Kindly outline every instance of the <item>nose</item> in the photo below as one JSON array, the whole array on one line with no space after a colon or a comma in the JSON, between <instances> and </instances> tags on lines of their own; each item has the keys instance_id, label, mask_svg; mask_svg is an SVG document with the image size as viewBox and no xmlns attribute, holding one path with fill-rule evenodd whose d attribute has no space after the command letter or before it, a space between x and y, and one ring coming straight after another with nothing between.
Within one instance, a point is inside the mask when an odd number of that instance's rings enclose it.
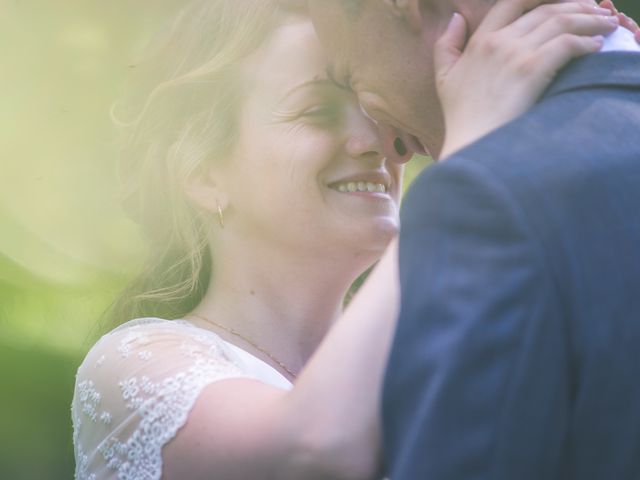
<instances>
[{"instance_id":1,"label":"nose","mask_svg":"<svg viewBox=\"0 0 640 480\"><path fill-rule=\"evenodd\" d=\"M362 114L359 110L354 110L349 123L348 134L345 147L347 153L350 157L358 159L373 159L380 160L384 158L384 154L376 125L367 117Z\"/></svg>"},{"instance_id":2,"label":"nose","mask_svg":"<svg viewBox=\"0 0 640 480\"><path fill-rule=\"evenodd\" d=\"M408 134L402 132L394 127L380 123L377 126L383 153L389 161L399 164L403 164L409 161L412 157L414 152L412 151L410 147L413 143Z\"/></svg>"}]
</instances>

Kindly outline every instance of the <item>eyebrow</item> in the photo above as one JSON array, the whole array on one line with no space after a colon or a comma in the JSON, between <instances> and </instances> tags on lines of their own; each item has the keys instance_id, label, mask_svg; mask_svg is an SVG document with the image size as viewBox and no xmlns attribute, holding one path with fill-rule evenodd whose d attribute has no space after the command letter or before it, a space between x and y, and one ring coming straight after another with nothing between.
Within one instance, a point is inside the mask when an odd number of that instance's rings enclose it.
<instances>
[{"instance_id":1,"label":"eyebrow","mask_svg":"<svg viewBox=\"0 0 640 480\"><path fill-rule=\"evenodd\" d=\"M326 67L326 74L328 78L334 85L343 90L352 91L350 84L351 77L350 75L345 78L345 83L341 83L336 80L335 75L335 71L334 66L331 64Z\"/></svg>"}]
</instances>

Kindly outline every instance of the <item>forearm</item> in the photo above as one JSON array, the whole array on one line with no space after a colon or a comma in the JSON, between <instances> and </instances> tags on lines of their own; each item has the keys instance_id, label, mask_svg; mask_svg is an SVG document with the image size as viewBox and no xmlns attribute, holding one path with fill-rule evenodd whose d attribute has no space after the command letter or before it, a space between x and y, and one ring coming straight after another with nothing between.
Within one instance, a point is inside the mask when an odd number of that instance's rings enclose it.
<instances>
[{"instance_id":1,"label":"forearm","mask_svg":"<svg viewBox=\"0 0 640 480\"><path fill-rule=\"evenodd\" d=\"M399 288L397 269L397 245L394 241L383 258L373 271L342 317L329 333L299 378L289 398L294 414L292 420L303 427L299 432L303 437L300 441L302 457L308 450L323 457L315 460L337 465L338 469L347 473L347 478L372 478L379 469L380 426L379 422L381 383L397 315Z\"/></svg>"},{"instance_id":2,"label":"forearm","mask_svg":"<svg viewBox=\"0 0 640 480\"><path fill-rule=\"evenodd\" d=\"M331 330L299 377L293 388L285 391L255 380L243 378L215 382L204 389L189 416L189 420L163 452L167 478L224 478L228 479L267 478L280 480L357 479L374 479L379 471L379 413L381 381L395 321L398 292L396 249L394 244L370 276L343 316Z\"/></svg>"}]
</instances>

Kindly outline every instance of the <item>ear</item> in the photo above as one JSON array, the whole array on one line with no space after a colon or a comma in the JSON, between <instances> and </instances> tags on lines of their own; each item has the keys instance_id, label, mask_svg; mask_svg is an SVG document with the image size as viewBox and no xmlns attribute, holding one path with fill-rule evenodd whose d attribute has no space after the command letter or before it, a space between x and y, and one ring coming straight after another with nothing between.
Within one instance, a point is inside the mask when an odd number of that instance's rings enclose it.
<instances>
[{"instance_id":1,"label":"ear","mask_svg":"<svg viewBox=\"0 0 640 480\"><path fill-rule=\"evenodd\" d=\"M420 4L422 0L383 0L384 3L394 16L404 21L414 33L420 33L423 28L423 15Z\"/></svg>"},{"instance_id":2,"label":"ear","mask_svg":"<svg viewBox=\"0 0 640 480\"><path fill-rule=\"evenodd\" d=\"M229 201L229 197L225 190L221 187L221 183L212 169L203 172L195 173L186 181L185 187L185 193L190 200L197 206L207 211L217 214L219 206L223 211L228 207Z\"/></svg>"}]
</instances>

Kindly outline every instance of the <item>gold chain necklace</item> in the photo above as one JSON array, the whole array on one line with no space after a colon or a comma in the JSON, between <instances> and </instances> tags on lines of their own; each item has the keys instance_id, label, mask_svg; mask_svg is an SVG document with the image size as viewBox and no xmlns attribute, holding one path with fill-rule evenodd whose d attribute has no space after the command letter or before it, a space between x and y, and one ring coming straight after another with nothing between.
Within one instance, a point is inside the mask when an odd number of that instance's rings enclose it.
<instances>
[{"instance_id":1,"label":"gold chain necklace","mask_svg":"<svg viewBox=\"0 0 640 480\"><path fill-rule=\"evenodd\" d=\"M241 334L233 329L229 327L222 325L208 318L198 314L191 314L191 316L198 318L219 328L241 339L246 342L254 348L267 356L281 367L285 371L291 376L295 379L298 376L292 372L287 366L266 350Z\"/></svg>"}]
</instances>

